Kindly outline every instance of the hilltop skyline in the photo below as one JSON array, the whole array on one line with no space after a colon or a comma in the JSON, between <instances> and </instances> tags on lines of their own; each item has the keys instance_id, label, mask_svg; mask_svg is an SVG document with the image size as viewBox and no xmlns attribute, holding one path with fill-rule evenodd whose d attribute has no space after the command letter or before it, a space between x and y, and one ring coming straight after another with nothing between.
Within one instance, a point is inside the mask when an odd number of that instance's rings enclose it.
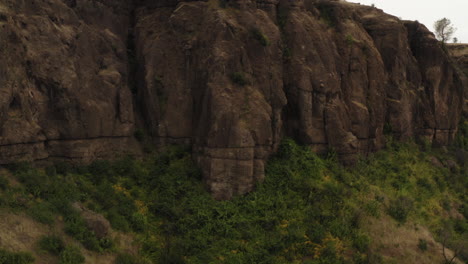
<instances>
[{"instance_id":1,"label":"hilltop skyline","mask_svg":"<svg viewBox=\"0 0 468 264\"><path fill-rule=\"evenodd\" d=\"M450 19L452 23L457 30L453 36L457 38L459 43L468 43L468 19L466 19L466 10L468 10L468 1L464 0L452 0L441 2L443 1L429 0L411 0L413 1L402 0L346 0L349 2L360 3L364 5L371 5L373 4L378 8L389 14L399 17L405 20L417 20L425 25L430 30L434 33L434 22L444 17ZM451 43L452 39L448 42Z\"/></svg>"}]
</instances>

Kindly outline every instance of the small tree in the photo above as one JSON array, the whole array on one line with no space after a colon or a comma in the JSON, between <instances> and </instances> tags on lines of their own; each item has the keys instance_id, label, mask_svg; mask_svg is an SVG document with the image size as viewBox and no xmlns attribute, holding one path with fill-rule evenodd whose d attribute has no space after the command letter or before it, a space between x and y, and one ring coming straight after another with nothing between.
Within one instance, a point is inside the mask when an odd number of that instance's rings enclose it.
<instances>
[{"instance_id":1,"label":"small tree","mask_svg":"<svg viewBox=\"0 0 468 264\"><path fill-rule=\"evenodd\" d=\"M446 18L442 18L434 23L434 26L436 37L444 44L449 40L456 30L456 28L452 25L450 20Z\"/></svg>"},{"instance_id":2,"label":"small tree","mask_svg":"<svg viewBox=\"0 0 468 264\"><path fill-rule=\"evenodd\" d=\"M456 37L453 38L453 43L458 43L458 38Z\"/></svg>"}]
</instances>

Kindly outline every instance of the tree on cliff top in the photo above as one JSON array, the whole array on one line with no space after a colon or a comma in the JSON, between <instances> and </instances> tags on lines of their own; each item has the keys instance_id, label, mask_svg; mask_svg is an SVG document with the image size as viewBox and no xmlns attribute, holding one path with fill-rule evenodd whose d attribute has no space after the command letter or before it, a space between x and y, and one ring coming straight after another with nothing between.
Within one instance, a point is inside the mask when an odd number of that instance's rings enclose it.
<instances>
[{"instance_id":1,"label":"tree on cliff top","mask_svg":"<svg viewBox=\"0 0 468 264\"><path fill-rule=\"evenodd\" d=\"M434 23L434 27L436 36L441 42L445 44L452 36L456 30L456 28L452 25L450 20L446 18L442 18Z\"/></svg>"}]
</instances>

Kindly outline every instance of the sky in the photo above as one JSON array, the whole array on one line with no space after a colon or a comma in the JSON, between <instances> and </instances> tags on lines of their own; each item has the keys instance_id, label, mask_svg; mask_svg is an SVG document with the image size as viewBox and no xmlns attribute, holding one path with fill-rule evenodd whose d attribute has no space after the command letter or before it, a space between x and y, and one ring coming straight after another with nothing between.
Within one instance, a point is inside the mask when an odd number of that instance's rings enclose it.
<instances>
[{"instance_id":1,"label":"sky","mask_svg":"<svg viewBox=\"0 0 468 264\"><path fill-rule=\"evenodd\" d=\"M468 43L468 0L346 0L349 2L362 3L360 4L369 5L374 4L377 8L381 9L386 13L399 17L405 20L417 20L426 26L429 30L434 31L433 25L435 21L445 17L451 20L452 24L457 30L452 37L458 38L459 42Z\"/></svg>"}]
</instances>

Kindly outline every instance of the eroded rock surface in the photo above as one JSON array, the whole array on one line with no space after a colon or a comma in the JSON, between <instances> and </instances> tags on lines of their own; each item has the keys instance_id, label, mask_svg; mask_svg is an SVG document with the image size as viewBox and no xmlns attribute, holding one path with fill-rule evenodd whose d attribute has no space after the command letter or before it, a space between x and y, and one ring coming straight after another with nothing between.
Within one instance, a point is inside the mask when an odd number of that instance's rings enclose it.
<instances>
[{"instance_id":1,"label":"eroded rock surface","mask_svg":"<svg viewBox=\"0 0 468 264\"><path fill-rule=\"evenodd\" d=\"M398 139L424 139L436 145L446 145L453 139L462 112L464 93L462 79L433 35L419 22L402 21L375 8L341 1L237 0L182 1L178 0L139 0L130 5L128 1L32 1L34 5L12 0L0 0L0 57L0 92L0 154L3 163L21 158L42 159L58 156L88 160L134 149L132 136L136 120L140 120L156 144L184 143L193 145L193 155L201 168L208 187L217 199L227 199L252 190L256 182L263 180L265 161L276 151L281 138L292 137L319 152L334 150L345 163L352 163L357 157L382 148L385 144L384 132L391 133Z\"/></svg>"},{"instance_id":2,"label":"eroded rock surface","mask_svg":"<svg viewBox=\"0 0 468 264\"><path fill-rule=\"evenodd\" d=\"M0 106L0 163L6 163L24 159L41 159L56 158L89 161L96 158L113 156L115 151L123 152L131 144L134 125L132 96L127 84L127 50L126 43L128 27L128 8L115 4L107 5L105 1L30 1L0 0L0 7Z\"/></svg>"},{"instance_id":3,"label":"eroded rock surface","mask_svg":"<svg viewBox=\"0 0 468 264\"><path fill-rule=\"evenodd\" d=\"M465 82L468 83L468 44L462 44L459 43L455 44L447 44L447 47L449 52L451 56L459 67L460 71L465 75ZM468 119L468 85L465 85L465 99L463 113L465 119Z\"/></svg>"}]
</instances>

